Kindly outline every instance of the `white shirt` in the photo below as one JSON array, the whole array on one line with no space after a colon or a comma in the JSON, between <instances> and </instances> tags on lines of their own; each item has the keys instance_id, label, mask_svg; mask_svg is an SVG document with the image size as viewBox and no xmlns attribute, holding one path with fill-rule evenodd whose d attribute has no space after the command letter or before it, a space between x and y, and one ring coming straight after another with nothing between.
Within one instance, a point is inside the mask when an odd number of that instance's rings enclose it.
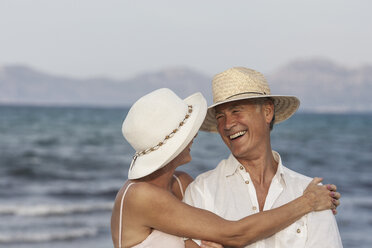
<instances>
[{"instance_id":1,"label":"white shirt","mask_svg":"<svg viewBox=\"0 0 372 248\"><path fill-rule=\"evenodd\" d=\"M190 205L208 210L228 220L238 220L245 217L259 212L259 207L255 188L252 182L249 174L232 154L227 160L222 160L218 166L213 170L204 173L198 176L193 183L189 185L185 193L184 201ZM335 218L331 210L312 212L304 216L283 230L268 238L245 247L254 248L284 248L293 247L295 248L308 247L318 248L343 247ZM281 206L302 195L304 190L312 179L291 170L283 166L281 160L280 156L277 152L273 151L274 158L278 164L278 168L276 173L272 180L265 203L263 210L269 210Z\"/></svg>"}]
</instances>

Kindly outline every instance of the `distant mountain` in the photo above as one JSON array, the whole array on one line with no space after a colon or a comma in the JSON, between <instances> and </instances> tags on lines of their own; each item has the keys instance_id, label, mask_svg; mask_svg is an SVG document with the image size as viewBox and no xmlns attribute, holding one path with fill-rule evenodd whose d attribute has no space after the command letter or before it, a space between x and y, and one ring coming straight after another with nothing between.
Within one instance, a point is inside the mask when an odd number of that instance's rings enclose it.
<instances>
[{"instance_id":1,"label":"distant mountain","mask_svg":"<svg viewBox=\"0 0 372 248\"><path fill-rule=\"evenodd\" d=\"M30 104L53 105L84 105L107 106L127 106L132 104L136 99L153 90L162 87L169 87L182 97L186 97L194 92L199 91L205 95L209 103L212 103L211 88L211 77L189 68L181 67L167 69L155 72L147 72L126 80L114 80L107 78L75 79L69 77L57 76L37 71L25 66L2 66L0 70L0 104ZM358 111L372 111L372 99L370 95L372 91L372 66L367 66L356 68L347 68L324 59L311 59L294 61L267 76L273 94L297 95L301 101L300 110L305 111L337 112Z\"/></svg>"},{"instance_id":2,"label":"distant mountain","mask_svg":"<svg viewBox=\"0 0 372 248\"><path fill-rule=\"evenodd\" d=\"M322 59L313 59L311 60L300 60L294 61L268 76L268 80L270 83L273 94L286 94L298 96L301 101L301 105L300 109L306 111L334 112L367 111L372 111L372 66L365 66L357 68L347 68L336 64L328 60Z\"/></svg>"},{"instance_id":3,"label":"distant mountain","mask_svg":"<svg viewBox=\"0 0 372 248\"><path fill-rule=\"evenodd\" d=\"M0 68L0 104L25 104L58 105L84 105L107 106L125 106L130 105L141 96L158 88L165 87L170 88L182 97L186 97L197 91L201 91L207 97L211 100L211 89L210 78L194 70L187 68L173 68L151 73L144 73L130 79L121 81L106 78L78 79L51 75L37 71L25 66L5 66Z\"/></svg>"},{"instance_id":4,"label":"distant mountain","mask_svg":"<svg viewBox=\"0 0 372 248\"><path fill-rule=\"evenodd\" d=\"M212 99L211 78L195 70L188 68L182 67L178 67L155 72L144 73L137 76L131 79L121 82L123 89L130 91L130 96L127 97L133 102L141 96L156 89L164 87L172 89L175 93L184 98L198 91L202 93L207 99ZM212 103L211 101L208 103Z\"/></svg>"}]
</instances>

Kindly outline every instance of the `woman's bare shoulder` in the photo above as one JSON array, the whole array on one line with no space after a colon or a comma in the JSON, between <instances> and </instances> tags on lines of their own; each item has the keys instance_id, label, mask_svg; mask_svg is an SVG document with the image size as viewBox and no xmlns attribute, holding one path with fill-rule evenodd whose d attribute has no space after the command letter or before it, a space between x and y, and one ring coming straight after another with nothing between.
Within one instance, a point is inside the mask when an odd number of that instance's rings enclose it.
<instances>
[{"instance_id":1,"label":"woman's bare shoulder","mask_svg":"<svg viewBox=\"0 0 372 248\"><path fill-rule=\"evenodd\" d=\"M121 201L124 200L125 204L124 204L127 208L131 208L131 206L139 206L143 203L152 199L158 197L158 195L165 192L158 187L155 186L149 183L143 182L136 182L134 183L128 182L124 184L124 185L120 190L117 195L115 201L115 205L120 205ZM123 197L124 192L125 196Z\"/></svg>"},{"instance_id":2,"label":"woman's bare shoulder","mask_svg":"<svg viewBox=\"0 0 372 248\"><path fill-rule=\"evenodd\" d=\"M144 182L138 182L131 185L131 186L128 190L127 195L124 197L128 198L128 201L137 202L146 201L150 200L159 196L159 194L163 194L167 192L166 191L150 183Z\"/></svg>"}]
</instances>

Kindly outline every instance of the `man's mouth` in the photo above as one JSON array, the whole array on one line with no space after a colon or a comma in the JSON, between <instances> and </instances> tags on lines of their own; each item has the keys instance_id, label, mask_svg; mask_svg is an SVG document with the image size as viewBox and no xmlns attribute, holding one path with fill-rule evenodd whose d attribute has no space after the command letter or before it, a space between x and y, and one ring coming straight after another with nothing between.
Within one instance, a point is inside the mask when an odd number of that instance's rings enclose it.
<instances>
[{"instance_id":1,"label":"man's mouth","mask_svg":"<svg viewBox=\"0 0 372 248\"><path fill-rule=\"evenodd\" d=\"M242 131L238 132L229 136L230 140L233 140L242 136L247 132L245 131Z\"/></svg>"}]
</instances>

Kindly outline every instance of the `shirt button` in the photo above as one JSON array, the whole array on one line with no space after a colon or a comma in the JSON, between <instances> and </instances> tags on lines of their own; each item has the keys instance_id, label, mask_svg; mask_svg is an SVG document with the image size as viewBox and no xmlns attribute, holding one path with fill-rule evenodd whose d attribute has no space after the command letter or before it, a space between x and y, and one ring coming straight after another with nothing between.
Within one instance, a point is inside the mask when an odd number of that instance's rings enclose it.
<instances>
[{"instance_id":1,"label":"shirt button","mask_svg":"<svg viewBox=\"0 0 372 248\"><path fill-rule=\"evenodd\" d=\"M249 181L247 180L244 182L247 184L249 184Z\"/></svg>"},{"instance_id":2,"label":"shirt button","mask_svg":"<svg viewBox=\"0 0 372 248\"><path fill-rule=\"evenodd\" d=\"M301 229L298 228L297 231L297 233L301 233Z\"/></svg>"},{"instance_id":3,"label":"shirt button","mask_svg":"<svg viewBox=\"0 0 372 248\"><path fill-rule=\"evenodd\" d=\"M255 210L258 208L255 206L253 206L252 209Z\"/></svg>"},{"instance_id":4,"label":"shirt button","mask_svg":"<svg viewBox=\"0 0 372 248\"><path fill-rule=\"evenodd\" d=\"M245 168L242 166L240 166L240 170L243 170Z\"/></svg>"}]
</instances>

